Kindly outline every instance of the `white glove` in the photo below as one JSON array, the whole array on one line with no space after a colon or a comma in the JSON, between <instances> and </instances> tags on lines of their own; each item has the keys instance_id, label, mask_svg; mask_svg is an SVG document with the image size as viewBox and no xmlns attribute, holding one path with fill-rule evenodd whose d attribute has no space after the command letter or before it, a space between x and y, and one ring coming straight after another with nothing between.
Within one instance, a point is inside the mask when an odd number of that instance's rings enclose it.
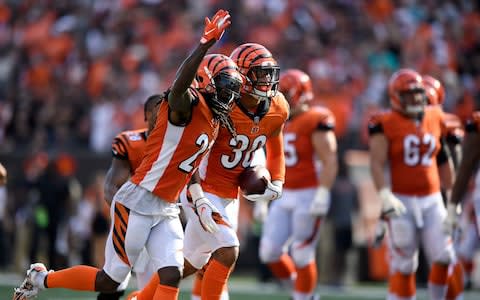
<instances>
[{"instance_id":1,"label":"white glove","mask_svg":"<svg viewBox=\"0 0 480 300\"><path fill-rule=\"evenodd\" d=\"M461 213L461 207L460 205L449 202L448 204L447 202L447 215L445 219L443 224L444 226L444 232L449 234L453 234L453 233L457 228L459 224L459 217Z\"/></svg>"},{"instance_id":2,"label":"white glove","mask_svg":"<svg viewBox=\"0 0 480 300\"><path fill-rule=\"evenodd\" d=\"M253 218L258 221L262 222L266 219L268 212L268 201L259 200L261 201L257 201L254 203L253 212Z\"/></svg>"},{"instance_id":3,"label":"white glove","mask_svg":"<svg viewBox=\"0 0 480 300\"><path fill-rule=\"evenodd\" d=\"M312 202L310 206L310 212L312 215L319 216L325 216L328 212L330 205L330 193L329 189L323 186L320 186L316 191L315 195Z\"/></svg>"},{"instance_id":4,"label":"white glove","mask_svg":"<svg viewBox=\"0 0 480 300\"><path fill-rule=\"evenodd\" d=\"M219 229L213 217L213 213L219 214L219 212L211 202L205 197L202 189L200 183L193 183L188 188L191 195L194 206L200 222L204 230L210 233L217 232Z\"/></svg>"},{"instance_id":5,"label":"white glove","mask_svg":"<svg viewBox=\"0 0 480 300\"><path fill-rule=\"evenodd\" d=\"M382 218L386 218L397 217L406 213L406 208L402 202L386 187L379 190L378 194L382 202L382 206L381 213Z\"/></svg>"},{"instance_id":6,"label":"white glove","mask_svg":"<svg viewBox=\"0 0 480 300\"><path fill-rule=\"evenodd\" d=\"M280 198L282 194L283 183L279 180L275 180L271 182L268 180L266 180L267 184L267 186L263 194L258 194L244 195L244 196L247 200L254 201L260 201L262 200L267 201L271 201Z\"/></svg>"},{"instance_id":7,"label":"white glove","mask_svg":"<svg viewBox=\"0 0 480 300\"><path fill-rule=\"evenodd\" d=\"M205 197L194 200L195 208L201 224L205 231L210 233L214 233L219 230L218 226L214 220L213 215L215 213L219 214L219 212L209 200Z\"/></svg>"}]
</instances>

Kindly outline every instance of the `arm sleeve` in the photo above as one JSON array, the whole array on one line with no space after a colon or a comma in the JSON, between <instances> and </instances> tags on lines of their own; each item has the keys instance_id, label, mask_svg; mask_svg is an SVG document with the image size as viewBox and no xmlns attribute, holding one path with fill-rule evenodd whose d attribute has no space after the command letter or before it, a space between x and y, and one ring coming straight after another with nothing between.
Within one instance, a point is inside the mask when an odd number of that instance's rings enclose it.
<instances>
[{"instance_id":1,"label":"arm sleeve","mask_svg":"<svg viewBox=\"0 0 480 300\"><path fill-rule=\"evenodd\" d=\"M122 160L128 160L128 147L127 143L125 136L121 135L116 136L113 141L112 144L112 156L115 158Z\"/></svg>"},{"instance_id":2,"label":"arm sleeve","mask_svg":"<svg viewBox=\"0 0 480 300\"><path fill-rule=\"evenodd\" d=\"M267 141L266 145L267 159L267 167L271 175L272 180L279 180L284 182L285 178L285 160L283 146L283 134L280 132L278 135L270 137Z\"/></svg>"}]
</instances>

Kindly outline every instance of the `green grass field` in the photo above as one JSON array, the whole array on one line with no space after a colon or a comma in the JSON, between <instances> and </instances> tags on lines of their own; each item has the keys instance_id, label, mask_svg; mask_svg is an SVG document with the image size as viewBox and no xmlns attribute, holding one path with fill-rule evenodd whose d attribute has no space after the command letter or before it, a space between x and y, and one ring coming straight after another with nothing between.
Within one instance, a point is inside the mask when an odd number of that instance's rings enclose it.
<instances>
[{"instance_id":1,"label":"green grass field","mask_svg":"<svg viewBox=\"0 0 480 300\"><path fill-rule=\"evenodd\" d=\"M229 286L231 300L258 300L289 299L288 295L279 289L277 285L273 284L261 284L255 281L254 277L240 277L238 276L231 279ZM323 300L376 300L385 299L386 291L386 287L383 283L379 285L359 285L347 287L340 289L323 286L319 286L317 290ZM77 292L61 289L52 289L43 291L39 295L38 300L96 300L96 293L84 292ZM0 300L6 300L11 299L14 286L13 282L22 281L17 278L10 278L6 279L0 276ZM189 293L191 282L187 280L182 283L181 292L179 299L184 300L190 300ZM466 292L463 300L476 300L480 299L480 292ZM417 300L428 300L425 289L418 289Z\"/></svg>"}]
</instances>

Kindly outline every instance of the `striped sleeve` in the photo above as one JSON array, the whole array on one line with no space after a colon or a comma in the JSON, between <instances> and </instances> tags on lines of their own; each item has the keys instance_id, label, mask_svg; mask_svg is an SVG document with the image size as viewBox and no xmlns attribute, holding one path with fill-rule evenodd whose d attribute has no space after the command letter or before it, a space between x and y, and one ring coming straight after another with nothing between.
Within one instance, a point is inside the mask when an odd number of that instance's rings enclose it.
<instances>
[{"instance_id":1,"label":"striped sleeve","mask_svg":"<svg viewBox=\"0 0 480 300\"><path fill-rule=\"evenodd\" d=\"M115 158L123 160L128 160L128 142L124 134L118 134L114 139L112 143L112 154Z\"/></svg>"}]
</instances>

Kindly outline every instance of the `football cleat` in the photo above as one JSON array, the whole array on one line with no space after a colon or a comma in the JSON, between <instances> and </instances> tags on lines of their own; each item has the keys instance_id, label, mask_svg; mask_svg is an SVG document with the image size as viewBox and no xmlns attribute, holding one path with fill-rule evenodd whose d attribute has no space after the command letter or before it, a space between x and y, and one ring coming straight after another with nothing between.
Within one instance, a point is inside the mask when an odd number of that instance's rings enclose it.
<instances>
[{"instance_id":1,"label":"football cleat","mask_svg":"<svg viewBox=\"0 0 480 300\"><path fill-rule=\"evenodd\" d=\"M32 299L36 297L39 291L39 289L44 288L43 282L45 278L48 273L53 272L53 270L48 271L44 264L40 263L34 263L36 264L31 264L29 269L24 280L20 286L14 290L13 300L25 300Z\"/></svg>"}]
</instances>

